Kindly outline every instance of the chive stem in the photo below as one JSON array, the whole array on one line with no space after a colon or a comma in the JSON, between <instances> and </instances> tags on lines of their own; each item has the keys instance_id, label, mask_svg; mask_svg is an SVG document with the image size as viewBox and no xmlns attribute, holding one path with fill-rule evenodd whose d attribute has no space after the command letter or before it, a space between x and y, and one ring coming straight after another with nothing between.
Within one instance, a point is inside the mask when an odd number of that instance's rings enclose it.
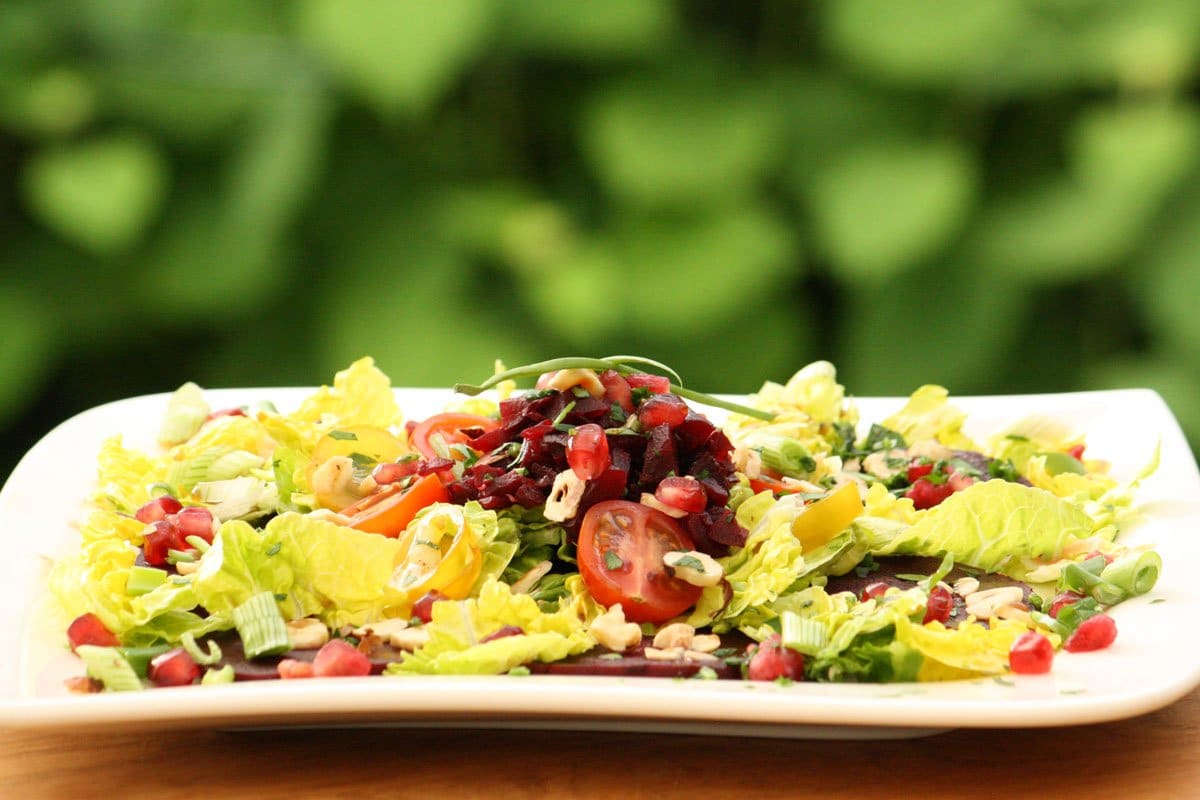
<instances>
[{"instance_id":1,"label":"chive stem","mask_svg":"<svg viewBox=\"0 0 1200 800\"><path fill-rule=\"evenodd\" d=\"M634 356L614 356L604 359L581 357L562 357L513 368L496 374L479 384L458 383L454 387L455 392L474 396L504 381L539 376L544 373L567 369L590 369L600 371L611 369L623 375L644 371L636 367L652 367L667 373L675 381L670 384L671 391L682 398L765 421L772 421L775 414L710 395L684 388L682 380L674 370L656 361Z\"/></svg>"},{"instance_id":2,"label":"chive stem","mask_svg":"<svg viewBox=\"0 0 1200 800\"><path fill-rule=\"evenodd\" d=\"M129 571L126 584L126 593L131 596L139 596L147 594L166 582L168 575L166 571L158 568L134 565Z\"/></svg>"}]
</instances>

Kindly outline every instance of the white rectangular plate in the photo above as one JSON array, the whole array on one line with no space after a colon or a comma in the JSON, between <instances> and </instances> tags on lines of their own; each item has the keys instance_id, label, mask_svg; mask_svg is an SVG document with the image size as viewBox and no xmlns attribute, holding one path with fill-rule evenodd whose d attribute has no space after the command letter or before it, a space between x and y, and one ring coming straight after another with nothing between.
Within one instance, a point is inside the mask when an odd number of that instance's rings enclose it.
<instances>
[{"instance_id":1,"label":"white rectangular plate","mask_svg":"<svg viewBox=\"0 0 1200 800\"><path fill-rule=\"evenodd\" d=\"M60 424L24 457L0 493L0 654L0 727L115 725L239 726L376 724L643 730L738 735L850 738L918 735L952 727L1048 726L1098 722L1143 714L1175 701L1200 683L1200 581L1187 571L1200 563L1200 475L1180 428L1159 396L1147 390L953 399L968 415L967 433L980 438L1029 413L1051 414L1087 432L1088 456L1111 460L1115 477L1128 479L1149 461L1156 443L1162 441L1162 465L1137 494L1144 518L1124 535L1124 543L1154 543L1166 565L1155 591L1125 603L1113 612L1121 634L1111 649L1089 654L1059 653L1051 674L936 684L846 685L548 676L313 679L79 696L64 692L62 678L83 671L66 649L61 623L48 623L45 578L49 561L78 545L74 523L84 517L85 499L94 488L96 457L103 439L119 432L129 445L151 449L167 395L137 397L97 407ZM294 408L312 389L211 389L206 395L215 408L272 400L281 409ZM399 389L396 396L410 419L440 410L453 396L444 390ZM858 399L863 420L880 420L902 405L903 399Z\"/></svg>"}]
</instances>

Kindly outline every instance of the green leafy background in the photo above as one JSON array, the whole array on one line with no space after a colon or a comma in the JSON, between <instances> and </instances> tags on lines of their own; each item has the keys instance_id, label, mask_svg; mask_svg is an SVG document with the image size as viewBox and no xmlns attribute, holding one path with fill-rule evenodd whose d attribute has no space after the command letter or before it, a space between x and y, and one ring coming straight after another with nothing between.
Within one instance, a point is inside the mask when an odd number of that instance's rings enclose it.
<instances>
[{"instance_id":1,"label":"green leafy background","mask_svg":"<svg viewBox=\"0 0 1200 800\"><path fill-rule=\"evenodd\" d=\"M714 3L655 0L295 0L4 0L0 19L0 476L47 429L76 411L113 398L173 388L187 378L210 386L319 384L358 355L373 354L399 385L437 385L486 377L496 356L511 364L562 354L642 353L672 364L698 389L744 392L818 357L832 359L855 394L904 393L923 381L941 382L960 395L1149 385L1163 393L1196 444L1200 439L1200 117L1194 89L1200 45L1200 4L1192 0L850 0Z\"/></svg>"}]
</instances>

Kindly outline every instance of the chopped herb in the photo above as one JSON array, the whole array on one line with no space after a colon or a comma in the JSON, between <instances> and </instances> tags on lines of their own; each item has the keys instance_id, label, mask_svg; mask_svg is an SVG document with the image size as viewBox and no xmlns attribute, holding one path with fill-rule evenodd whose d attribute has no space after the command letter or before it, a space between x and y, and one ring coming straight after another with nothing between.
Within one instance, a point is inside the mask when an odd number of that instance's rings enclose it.
<instances>
[{"instance_id":1,"label":"chopped herb","mask_svg":"<svg viewBox=\"0 0 1200 800\"><path fill-rule=\"evenodd\" d=\"M993 680L995 684L1007 687L1012 687L1016 684L1011 680L1000 676L996 676Z\"/></svg>"},{"instance_id":2,"label":"chopped herb","mask_svg":"<svg viewBox=\"0 0 1200 800\"><path fill-rule=\"evenodd\" d=\"M879 570L879 564L873 558L871 554L867 554L854 569L857 576L863 578Z\"/></svg>"},{"instance_id":3,"label":"chopped herb","mask_svg":"<svg viewBox=\"0 0 1200 800\"><path fill-rule=\"evenodd\" d=\"M708 666L702 666L695 674L692 678L699 680L715 680L719 677L715 670Z\"/></svg>"},{"instance_id":4,"label":"chopped herb","mask_svg":"<svg viewBox=\"0 0 1200 800\"><path fill-rule=\"evenodd\" d=\"M927 576L918 574L909 574L896 574L894 577L902 580L916 582L924 581Z\"/></svg>"},{"instance_id":5,"label":"chopped herb","mask_svg":"<svg viewBox=\"0 0 1200 800\"><path fill-rule=\"evenodd\" d=\"M604 559L605 565L608 570L617 570L623 567L624 563L618 554L613 551L606 551L604 554Z\"/></svg>"},{"instance_id":6,"label":"chopped herb","mask_svg":"<svg viewBox=\"0 0 1200 800\"><path fill-rule=\"evenodd\" d=\"M378 463L377 460L370 456L357 452L352 452L349 456L354 468L361 470L365 470L372 467Z\"/></svg>"},{"instance_id":7,"label":"chopped herb","mask_svg":"<svg viewBox=\"0 0 1200 800\"><path fill-rule=\"evenodd\" d=\"M864 443L859 454L865 454L882 450L889 450L907 447L907 443L902 434L877 424L872 424Z\"/></svg>"},{"instance_id":8,"label":"chopped herb","mask_svg":"<svg viewBox=\"0 0 1200 800\"><path fill-rule=\"evenodd\" d=\"M991 477L1006 480L1012 482L1018 481L1021 476L1012 461L1008 459L991 459L988 464L988 472Z\"/></svg>"},{"instance_id":9,"label":"chopped herb","mask_svg":"<svg viewBox=\"0 0 1200 800\"><path fill-rule=\"evenodd\" d=\"M328 434L330 438L337 440L357 441L358 437L355 433L349 431L337 430L333 430Z\"/></svg>"},{"instance_id":10,"label":"chopped herb","mask_svg":"<svg viewBox=\"0 0 1200 800\"><path fill-rule=\"evenodd\" d=\"M1015 434L1009 434L1004 437L1010 441L1021 442L1026 442L1030 441L1028 437L1023 435Z\"/></svg>"},{"instance_id":11,"label":"chopped herb","mask_svg":"<svg viewBox=\"0 0 1200 800\"><path fill-rule=\"evenodd\" d=\"M604 660L620 660L624 657L623 654L615 652L610 652L598 656L599 659Z\"/></svg>"},{"instance_id":12,"label":"chopped herb","mask_svg":"<svg viewBox=\"0 0 1200 800\"><path fill-rule=\"evenodd\" d=\"M775 679L774 683L779 686L789 686L796 682L792 679L785 676L782 676Z\"/></svg>"},{"instance_id":13,"label":"chopped herb","mask_svg":"<svg viewBox=\"0 0 1200 800\"><path fill-rule=\"evenodd\" d=\"M266 556L273 556L278 554L281 550L282 546L282 542L275 542L266 552Z\"/></svg>"},{"instance_id":14,"label":"chopped herb","mask_svg":"<svg viewBox=\"0 0 1200 800\"><path fill-rule=\"evenodd\" d=\"M532 673L527 666L519 665L508 670L507 675L521 677L528 676Z\"/></svg>"},{"instance_id":15,"label":"chopped herb","mask_svg":"<svg viewBox=\"0 0 1200 800\"><path fill-rule=\"evenodd\" d=\"M572 387L572 393L575 397L580 398L590 397L590 392L586 389L581 386Z\"/></svg>"},{"instance_id":16,"label":"chopped herb","mask_svg":"<svg viewBox=\"0 0 1200 800\"><path fill-rule=\"evenodd\" d=\"M635 407L639 406L650 397L654 393L647 387L640 387L633 389L631 393L632 401Z\"/></svg>"},{"instance_id":17,"label":"chopped herb","mask_svg":"<svg viewBox=\"0 0 1200 800\"><path fill-rule=\"evenodd\" d=\"M678 560L675 565L676 568L689 568L703 572L705 566L696 557L688 555Z\"/></svg>"},{"instance_id":18,"label":"chopped herb","mask_svg":"<svg viewBox=\"0 0 1200 800\"><path fill-rule=\"evenodd\" d=\"M1149 604L1153 605L1154 604L1159 604L1165 602L1165 598L1156 598L1149 601Z\"/></svg>"},{"instance_id":19,"label":"chopped herb","mask_svg":"<svg viewBox=\"0 0 1200 800\"><path fill-rule=\"evenodd\" d=\"M274 599L279 602L283 602L287 600L288 596L286 594L278 593L274 593Z\"/></svg>"},{"instance_id":20,"label":"chopped herb","mask_svg":"<svg viewBox=\"0 0 1200 800\"><path fill-rule=\"evenodd\" d=\"M1082 688L1075 689L1063 689L1059 691L1059 695L1076 695L1085 694L1087 690Z\"/></svg>"},{"instance_id":21,"label":"chopped herb","mask_svg":"<svg viewBox=\"0 0 1200 800\"><path fill-rule=\"evenodd\" d=\"M568 415L574 408L576 404L576 401L572 400L564 406L564 407L554 419L552 424L556 427L562 424Z\"/></svg>"},{"instance_id":22,"label":"chopped herb","mask_svg":"<svg viewBox=\"0 0 1200 800\"><path fill-rule=\"evenodd\" d=\"M740 652L738 648L732 647L722 647L712 652L712 656L723 659L732 656Z\"/></svg>"}]
</instances>

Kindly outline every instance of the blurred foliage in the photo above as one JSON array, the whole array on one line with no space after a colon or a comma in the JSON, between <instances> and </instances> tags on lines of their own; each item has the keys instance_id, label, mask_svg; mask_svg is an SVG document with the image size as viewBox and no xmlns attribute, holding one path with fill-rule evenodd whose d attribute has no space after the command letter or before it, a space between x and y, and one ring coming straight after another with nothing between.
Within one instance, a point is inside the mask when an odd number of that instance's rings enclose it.
<instances>
[{"instance_id":1,"label":"blurred foliage","mask_svg":"<svg viewBox=\"0 0 1200 800\"><path fill-rule=\"evenodd\" d=\"M511 364L564 353L639 352L673 364L699 388L744 392L818 357L833 359L856 394L898 394L931 380L964 394L1149 385L1163 392L1195 442L1200 440L1200 108L1194 91L1200 42L1200 4L1192 0L824 0L758 0L721 4L687 0L396 0L4 0L0 11L0 401L0 473L50 425L86 406L195 379L207 385L315 384L362 353L373 354L399 385L438 385L486 376L496 356Z\"/></svg>"}]
</instances>

